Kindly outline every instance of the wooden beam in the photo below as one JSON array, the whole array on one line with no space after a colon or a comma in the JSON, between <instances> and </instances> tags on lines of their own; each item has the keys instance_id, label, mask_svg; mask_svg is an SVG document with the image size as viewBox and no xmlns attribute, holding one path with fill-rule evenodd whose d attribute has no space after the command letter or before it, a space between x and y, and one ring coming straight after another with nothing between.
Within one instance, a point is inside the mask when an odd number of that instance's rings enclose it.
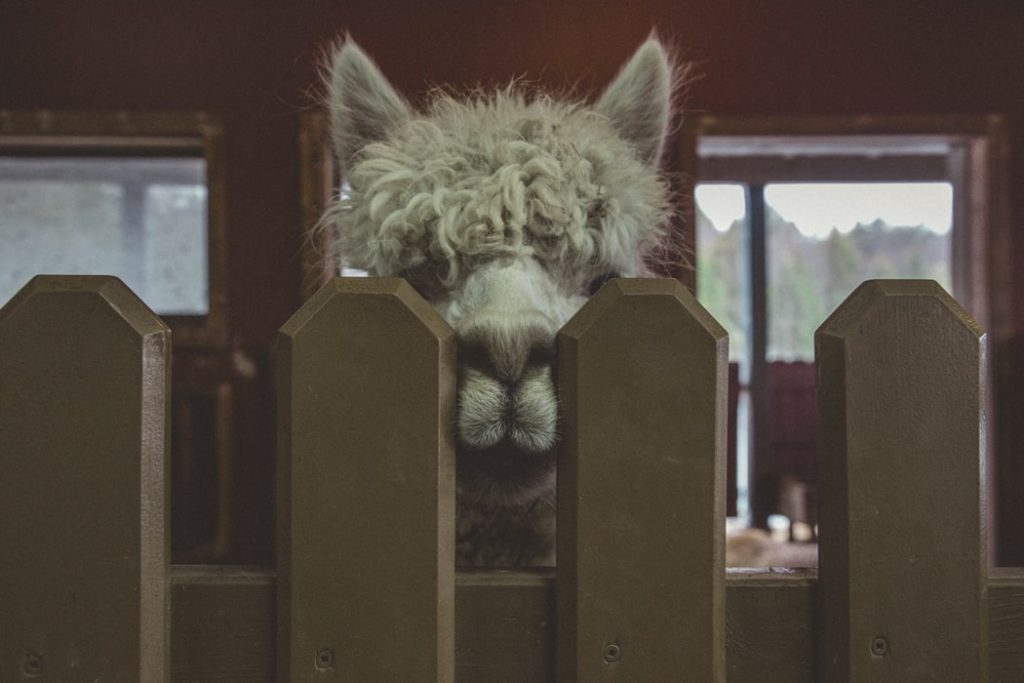
<instances>
[{"instance_id":1,"label":"wooden beam","mask_svg":"<svg viewBox=\"0 0 1024 683\"><path fill-rule=\"evenodd\" d=\"M89 155L68 153L57 150L49 150L52 156L20 157L0 157L0 179L7 182L107 183L134 186L136 190L144 192L148 185L198 186L206 188L205 163L202 147L187 153L172 149L159 156L154 153L139 152L131 156L107 154L101 149L90 150Z\"/></svg>"},{"instance_id":2,"label":"wooden beam","mask_svg":"<svg viewBox=\"0 0 1024 683\"><path fill-rule=\"evenodd\" d=\"M767 351L769 330L768 307L767 214L764 185L752 184L747 187L747 237L749 241L750 367L751 428L748 487L748 497L752 526L767 529L768 518L776 509L779 478L776 465L770 458L770 445L768 425L771 391L768 385L769 379Z\"/></svg>"},{"instance_id":3,"label":"wooden beam","mask_svg":"<svg viewBox=\"0 0 1024 683\"><path fill-rule=\"evenodd\" d=\"M942 155L884 155L874 156L859 152L850 144L850 152L845 154L798 154L789 156L782 152L772 155L768 154L705 156L699 160L699 177L701 182L743 182L757 184L781 183L863 182L948 182L950 178L946 157Z\"/></svg>"},{"instance_id":4,"label":"wooden beam","mask_svg":"<svg viewBox=\"0 0 1024 683\"><path fill-rule=\"evenodd\" d=\"M276 578L273 572L265 569L233 566L198 566L180 565L172 567L170 596L171 668L172 680L200 682L229 680L250 683L276 680Z\"/></svg>"},{"instance_id":5,"label":"wooden beam","mask_svg":"<svg viewBox=\"0 0 1024 683\"><path fill-rule=\"evenodd\" d=\"M558 475L559 681L725 681L724 604L724 491L727 334L679 282L672 280L615 279L603 287L558 335L558 391L565 415Z\"/></svg>"},{"instance_id":6,"label":"wooden beam","mask_svg":"<svg viewBox=\"0 0 1024 683\"><path fill-rule=\"evenodd\" d=\"M455 342L452 330L406 281L396 278L335 278L314 295L280 330L277 350L278 428L278 561L282 577L278 597L278 680L292 682L337 680L452 683L454 663L454 476Z\"/></svg>"},{"instance_id":7,"label":"wooden beam","mask_svg":"<svg viewBox=\"0 0 1024 683\"><path fill-rule=\"evenodd\" d=\"M275 580L273 570L236 567L208 567L172 566L171 625L172 680L183 683L221 683L226 680L249 683L270 683L275 680L274 656ZM546 683L554 681L555 617L555 570L458 572L456 576L456 680L460 683ZM821 629L814 614L818 584L815 570L728 570L726 577L726 642L727 680L731 683L815 683L814 646ZM988 582L992 681L1024 681L1024 569L996 570Z\"/></svg>"},{"instance_id":8,"label":"wooden beam","mask_svg":"<svg viewBox=\"0 0 1024 683\"><path fill-rule=\"evenodd\" d=\"M952 683L988 681L986 604L984 594L987 563L984 483L984 334L957 303L935 282L919 280L871 280L860 286L821 326L815 336L818 363L821 611L822 624L821 681L948 681Z\"/></svg>"},{"instance_id":9,"label":"wooden beam","mask_svg":"<svg viewBox=\"0 0 1024 683\"><path fill-rule=\"evenodd\" d=\"M37 276L0 310L0 590L0 680L81 681L118 680L162 683L168 676L167 625L168 501L166 496L170 331L119 279L107 276Z\"/></svg>"},{"instance_id":10,"label":"wooden beam","mask_svg":"<svg viewBox=\"0 0 1024 683\"><path fill-rule=\"evenodd\" d=\"M1024 568L1001 568L992 570L988 580L989 648L990 676L993 681L1010 682L1024 681Z\"/></svg>"}]
</instances>

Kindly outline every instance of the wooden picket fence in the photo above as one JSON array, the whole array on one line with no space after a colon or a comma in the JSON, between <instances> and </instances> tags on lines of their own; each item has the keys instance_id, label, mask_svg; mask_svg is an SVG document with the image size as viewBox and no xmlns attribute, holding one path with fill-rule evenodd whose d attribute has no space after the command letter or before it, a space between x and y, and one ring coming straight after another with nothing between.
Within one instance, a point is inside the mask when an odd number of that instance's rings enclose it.
<instances>
[{"instance_id":1,"label":"wooden picket fence","mask_svg":"<svg viewBox=\"0 0 1024 683\"><path fill-rule=\"evenodd\" d=\"M405 282L393 279L336 279L321 289L281 330L277 349L278 427L277 568L168 566L167 452L170 330L115 278L39 276L0 311L0 681L326 681L460 683L739 681L1024 681L1024 571L987 569L984 481L984 335L951 298L931 281L875 281L864 284L823 324L816 337L820 426L820 571L729 571L723 568L724 461L727 340L722 328L674 281L618 280L603 288L559 334L557 375L564 420L559 463L558 570L457 572L453 566L455 343L451 330Z\"/></svg>"}]
</instances>

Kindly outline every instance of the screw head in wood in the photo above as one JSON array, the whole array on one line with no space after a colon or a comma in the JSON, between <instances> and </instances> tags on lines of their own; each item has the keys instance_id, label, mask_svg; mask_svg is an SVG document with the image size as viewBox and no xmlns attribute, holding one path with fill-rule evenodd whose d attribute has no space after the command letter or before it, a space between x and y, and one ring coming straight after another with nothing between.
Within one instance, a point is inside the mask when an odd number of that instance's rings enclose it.
<instances>
[{"instance_id":1,"label":"screw head in wood","mask_svg":"<svg viewBox=\"0 0 1024 683\"><path fill-rule=\"evenodd\" d=\"M878 657L885 657L889 652L889 642L887 638L883 636L875 636L871 642L871 650L872 654Z\"/></svg>"},{"instance_id":2,"label":"screw head in wood","mask_svg":"<svg viewBox=\"0 0 1024 683\"><path fill-rule=\"evenodd\" d=\"M27 653L23 660L23 672L29 676L35 676L41 674L43 669L41 656L34 653Z\"/></svg>"},{"instance_id":3,"label":"screw head in wood","mask_svg":"<svg viewBox=\"0 0 1024 683\"><path fill-rule=\"evenodd\" d=\"M331 669L334 667L335 659L335 654L333 649L329 648L324 648L317 652L315 661L317 669L324 670Z\"/></svg>"},{"instance_id":4,"label":"screw head in wood","mask_svg":"<svg viewBox=\"0 0 1024 683\"><path fill-rule=\"evenodd\" d=\"M622 653L621 647L615 643L610 643L605 645L603 652L603 658L605 662L612 663L616 662L621 659Z\"/></svg>"}]
</instances>

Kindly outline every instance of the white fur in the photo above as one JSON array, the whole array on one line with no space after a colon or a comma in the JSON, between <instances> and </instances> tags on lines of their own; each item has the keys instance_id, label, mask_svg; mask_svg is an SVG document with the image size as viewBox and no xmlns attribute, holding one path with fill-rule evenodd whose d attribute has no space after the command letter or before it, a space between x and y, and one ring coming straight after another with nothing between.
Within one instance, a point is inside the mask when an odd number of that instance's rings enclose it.
<instances>
[{"instance_id":1,"label":"white fur","mask_svg":"<svg viewBox=\"0 0 1024 683\"><path fill-rule=\"evenodd\" d=\"M565 102L512 86L489 94L478 92L463 100L436 93L421 114L413 111L351 40L336 52L330 72L331 136L351 190L331 207L324 219L338 231L340 252L347 264L380 276L402 275L411 281L455 330L459 343L459 561L465 564L545 564L553 561L554 449L557 440L558 404L552 377L553 346L556 333L587 299L589 282L611 273L627 276L646 275L645 256L662 241L671 209L668 188L657 167L670 118L673 70L661 45L653 38L641 47L594 107L578 101Z\"/></svg>"},{"instance_id":2,"label":"white fur","mask_svg":"<svg viewBox=\"0 0 1024 683\"><path fill-rule=\"evenodd\" d=\"M343 169L347 169L352 156L370 142L383 137L387 131L396 127L411 117L412 111L407 103L387 82L379 70L358 46L349 39L336 52L328 79L329 89L332 141L339 161Z\"/></svg>"},{"instance_id":3,"label":"white fur","mask_svg":"<svg viewBox=\"0 0 1024 683\"><path fill-rule=\"evenodd\" d=\"M622 136L636 147L643 158L654 165L659 162L666 132L671 122L671 96L673 85L673 76L663 48L657 40L652 39L643 44L598 102L596 109L610 119Z\"/></svg>"}]
</instances>

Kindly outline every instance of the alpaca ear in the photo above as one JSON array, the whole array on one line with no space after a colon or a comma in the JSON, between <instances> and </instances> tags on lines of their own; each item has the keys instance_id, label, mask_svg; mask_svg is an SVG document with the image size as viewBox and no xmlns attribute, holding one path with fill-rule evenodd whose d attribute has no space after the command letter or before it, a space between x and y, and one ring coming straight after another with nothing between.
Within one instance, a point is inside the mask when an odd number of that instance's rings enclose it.
<instances>
[{"instance_id":1,"label":"alpaca ear","mask_svg":"<svg viewBox=\"0 0 1024 683\"><path fill-rule=\"evenodd\" d=\"M348 169L354 157L363 147L372 142L382 140L393 127L410 118L412 111L405 99L399 94L365 53L354 41L348 39L336 50L331 61L328 86L328 102L332 140L336 156L343 169Z\"/></svg>"},{"instance_id":2,"label":"alpaca ear","mask_svg":"<svg viewBox=\"0 0 1024 683\"><path fill-rule=\"evenodd\" d=\"M656 166L660 159L671 117L672 81L672 70L665 49L657 38L650 38L640 47L605 91L596 106L596 110L609 118L621 136L635 146L643 159Z\"/></svg>"}]
</instances>

